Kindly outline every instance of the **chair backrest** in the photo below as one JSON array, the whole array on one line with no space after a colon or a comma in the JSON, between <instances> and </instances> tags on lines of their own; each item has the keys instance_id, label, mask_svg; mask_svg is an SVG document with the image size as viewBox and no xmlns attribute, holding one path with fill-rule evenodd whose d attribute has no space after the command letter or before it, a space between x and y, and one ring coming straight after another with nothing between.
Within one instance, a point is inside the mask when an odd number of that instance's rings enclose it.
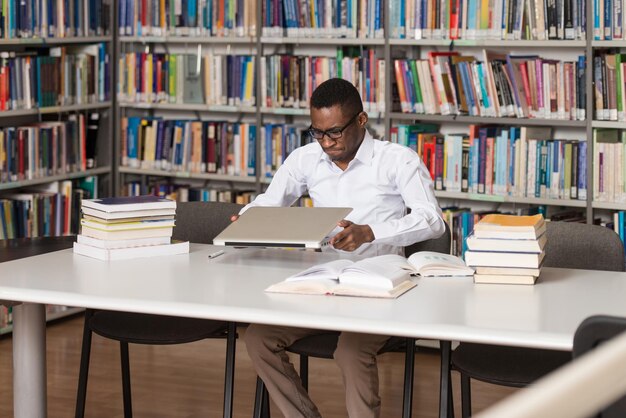
<instances>
[{"instance_id":1,"label":"chair backrest","mask_svg":"<svg viewBox=\"0 0 626 418\"><path fill-rule=\"evenodd\" d=\"M544 267L553 267L614 271L625 271L625 260L624 247L618 235L613 231L605 227L587 224L566 222L547 222L547 241L545 251Z\"/></svg>"},{"instance_id":2,"label":"chair backrest","mask_svg":"<svg viewBox=\"0 0 626 418\"><path fill-rule=\"evenodd\" d=\"M575 333L573 345L573 354L574 358L578 357L593 349L602 343L623 332L626 332L626 318L600 315L587 318L580 324ZM626 416L626 396L620 399L601 412L597 417L602 418L622 418Z\"/></svg>"},{"instance_id":3,"label":"chair backrest","mask_svg":"<svg viewBox=\"0 0 626 418\"><path fill-rule=\"evenodd\" d=\"M176 215L176 223L173 233L173 239L188 241L196 243L212 244L214 237L230 224L230 219L231 215L237 214L243 206L238 204L219 202L183 202L177 204Z\"/></svg>"},{"instance_id":4,"label":"chair backrest","mask_svg":"<svg viewBox=\"0 0 626 418\"><path fill-rule=\"evenodd\" d=\"M447 222L444 222L445 227L445 231L440 237L420 242L415 243L409 246L405 247L405 256L408 257L412 254L417 252L424 251L430 251L448 254L450 254L451 250L451 232Z\"/></svg>"}]
</instances>

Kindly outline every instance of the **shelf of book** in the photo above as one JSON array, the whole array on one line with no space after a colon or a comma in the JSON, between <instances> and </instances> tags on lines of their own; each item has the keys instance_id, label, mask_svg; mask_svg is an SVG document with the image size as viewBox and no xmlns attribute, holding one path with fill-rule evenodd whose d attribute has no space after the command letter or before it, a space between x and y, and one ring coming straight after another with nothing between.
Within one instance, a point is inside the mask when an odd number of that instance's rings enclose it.
<instances>
[{"instance_id":1,"label":"shelf of book","mask_svg":"<svg viewBox=\"0 0 626 418\"><path fill-rule=\"evenodd\" d=\"M583 128L587 126L587 121L582 121L551 119L542 119L536 118L532 119L497 117L489 117L453 115L435 115L427 114L405 113L391 112L390 117L394 120L402 120L445 123L480 124L492 124L532 126L551 126L574 127Z\"/></svg>"},{"instance_id":2,"label":"shelf of book","mask_svg":"<svg viewBox=\"0 0 626 418\"><path fill-rule=\"evenodd\" d=\"M123 174L129 174L147 176L154 176L175 178L192 179L205 180L220 181L242 183L256 183L256 177L246 176L239 176L218 174L202 173L180 172L135 168L127 167L119 167L119 172Z\"/></svg>"},{"instance_id":3,"label":"shelf of book","mask_svg":"<svg viewBox=\"0 0 626 418\"><path fill-rule=\"evenodd\" d=\"M120 36L118 40L122 43L161 43L184 44L252 44L256 43L256 38L252 37L230 37L208 36Z\"/></svg>"},{"instance_id":4,"label":"shelf of book","mask_svg":"<svg viewBox=\"0 0 626 418\"><path fill-rule=\"evenodd\" d=\"M27 46L53 46L60 45L79 44L102 43L112 42L113 38L110 36L90 36L88 37L64 37L42 38L24 38L4 39L0 39L0 46L8 46L12 45Z\"/></svg>"},{"instance_id":5,"label":"shelf of book","mask_svg":"<svg viewBox=\"0 0 626 418\"><path fill-rule=\"evenodd\" d=\"M63 318L83 312L84 312L84 308L67 307L69 308L63 310L51 313L46 313L46 321L48 322ZM10 334L12 331L12 326L11 325L4 327L0 328L0 335Z\"/></svg>"},{"instance_id":6,"label":"shelf of book","mask_svg":"<svg viewBox=\"0 0 626 418\"><path fill-rule=\"evenodd\" d=\"M444 47L454 48L455 47L491 47L522 48L584 48L586 45L586 41L578 40L547 40L543 41L531 40L478 40L462 39L452 40L448 39L444 40L426 39L390 39L389 44L393 46L421 46Z\"/></svg>"},{"instance_id":7,"label":"shelf of book","mask_svg":"<svg viewBox=\"0 0 626 418\"><path fill-rule=\"evenodd\" d=\"M591 206L595 209L604 209L620 211L626 211L626 202L605 202L593 201Z\"/></svg>"},{"instance_id":8,"label":"shelf of book","mask_svg":"<svg viewBox=\"0 0 626 418\"><path fill-rule=\"evenodd\" d=\"M626 129L626 122L620 121L601 121L596 120L592 121L592 127L595 128L600 128L621 129Z\"/></svg>"},{"instance_id":9,"label":"shelf of book","mask_svg":"<svg viewBox=\"0 0 626 418\"><path fill-rule=\"evenodd\" d=\"M587 206L587 202L585 200L551 199L524 197L505 196L499 195L493 195L474 193L455 192L443 191L435 191L435 195L439 198L464 200L471 201L483 201L505 203L520 203L532 205L545 205L569 207L578 207L583 208Z\"/></svg>"},{"instance_id":10,"label":"shelf of book","mask_svg":"<svg viewBox=\"0 0 626 418\"><path fill-rule=\"evenodd\" d=\"M225 113L248 113L252 114L256 113L256 108L253 106L235 106L219 105L197 104L156 103L147 103L125 102L118 102L119 108L128 108L152 110L184 111L204 112Z\"/></svg>"},{"instance_id":11,"label":"shelf of book","mask_svg":"<svg viewBox=\"0 0 626 418\"><path fill-rule=\"evenodd\" d=\"M626 40L593 40L591 44L592 44L592 47L599 48L622 48L626 47Z\"/></svg>"},{"instance_id":12,"label":"shelf of book","mask_svg":"<svg viewBox=\"0 0 626 418\"><path fill-rule=\"evenodd\" d=\"M383 46L385 43L385 39L381 38L344 38L322 37L261 37L261 44L300 45L315 45L317 46L321 44L325 45L344 46Z\"/></svg>"},{"instance_id":13,"label":"shelf of book","mask_svg":"<svg viewBox=\"0 0 626 418\"><path fill-rule=\"evenodd\" d=\"M111 166L105 166L87 170L44 177L41 178L28 180L23 180L12 182L0 183L0 190L9 190L36 185L50 183L63 180L75 179L105 174L109 174L111 171Z\"/></svg>"},{"instance_id":14,"label":"shelf of book","mask_svg":"<svg viewBox=\"0 0 626 418\"><path fill-rule=\"evenodd\" d=\"M8 118L33 115L44 114L66 113L79 111L92 110L106 109L111 107L112 103L113 102L107 101L98 103L82 104L63 106L57 106L43 107L31 109L24 109L0 111L0 118Z\"/></svg>"}]
</instances>

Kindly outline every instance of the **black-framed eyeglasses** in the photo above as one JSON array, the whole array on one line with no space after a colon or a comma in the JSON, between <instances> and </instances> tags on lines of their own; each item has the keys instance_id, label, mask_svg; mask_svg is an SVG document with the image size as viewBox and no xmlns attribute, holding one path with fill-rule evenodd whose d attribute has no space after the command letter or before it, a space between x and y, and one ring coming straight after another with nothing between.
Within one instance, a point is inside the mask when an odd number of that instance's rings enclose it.
<instances>
[{"instance_id":1,"label":"black-framed eyeglasses","mask_svg":"<svg viewBox=\"0 0 626 418\"><path fill-rule=\"evenodd\" d=\"M308 129L309 135L313 138L317 140L322 140L326 136L333 140L337 140L341 138L344 130L348 128L357 118L362 112L360 111L352 117L343 127L339 128L334 128L326 131L317 129L312 127L312 124Z\"/></svg>"}]
</instances>

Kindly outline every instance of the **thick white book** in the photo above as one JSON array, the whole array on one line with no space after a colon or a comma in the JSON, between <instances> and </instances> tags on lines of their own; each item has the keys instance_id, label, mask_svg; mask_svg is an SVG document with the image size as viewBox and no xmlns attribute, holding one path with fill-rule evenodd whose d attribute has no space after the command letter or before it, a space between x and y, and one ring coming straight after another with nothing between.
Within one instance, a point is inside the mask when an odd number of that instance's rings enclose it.
<instances>
[{"instance_id":1,"label":"thick white book","mask_svg":"<svg viewBox=\"0 0 626 418\"><path fill-rule=\"evenodd\" d=\"M138 247L160 245L165 245L170 243L171 239L169 236L154 237L134 239L112 240L103 240L79 234L77 237L77 243L104 249L131 248Z\"/></svg>"},{"instance_id":2,"label":"thick white book","mask_svg":"<svg viewBox=\"0 0 626 418\"><path fill-rule=\"evenodd\" d=\"M488 252L466 251L465 254L465 260L468 266L508 267L515 268L539 268L542 262L545 252L537 254L535 253L523 253L501 252Z\"/></svg>"},{"instance_id":3,"label":"thick white book","mask_svg":"<svg viewBox=\"0 0 626 418\"><path fill-rule=\"evenodd\" d=\"M547 240L547 234L544 234L537 239L517 239L487 238L479 238L474 235L470 235L466 240L467 246L469 250L476 251L512 252L539 253L544 250Z\"/></svg>"},{"instance_id":4,"label":"thick white book","mask_svg":"<svg viewBox=\"0 0 626 418\"><path fill-rule=\"evenodd\" d=\"M100 248L76 242L73 247L74 253L105 261L114 260L122 260L147 257L163 256L183 254L189 253L189 241L168 244L129 248L120 248L110 249Z\"/></svg>"},{"instance_id":5,"label":"thick white book","mask_svg":"<svg viewBox=\"0 0 626 418\"><path fill-rule=\"evenodd\" d=\"M86 199L81 202L81 206L84 208L89 208L107 212L116 212L140 210L171 209L176 209L176 201L151 195L146 195L144 196L120 197L96 199Z\"/></svg>"},{"instance_id":6,"label":"thick white book","mask_svg":"<svg viewBox=\"0 0 626 418\"><path fill-rule=\"evenodd\" d=\"M498 267L478 266L475 268L476 274L493 275L506 275L529 276L539 276L541 269L541 265L537 268L527 268L505 267Z\"/></svg>"},{"instance_id":7,"label":"thick white book","mask_svg":"<svg viewBox=\"0 0 626 418\"><path fill-rule=\"evenodd\" d=\"M534 285L537 279L537 276L529 275L509 275L503 274L499 275L495 274L474 274L474 283L481 284L511 284Z\"/></svg>"}]
</instances>

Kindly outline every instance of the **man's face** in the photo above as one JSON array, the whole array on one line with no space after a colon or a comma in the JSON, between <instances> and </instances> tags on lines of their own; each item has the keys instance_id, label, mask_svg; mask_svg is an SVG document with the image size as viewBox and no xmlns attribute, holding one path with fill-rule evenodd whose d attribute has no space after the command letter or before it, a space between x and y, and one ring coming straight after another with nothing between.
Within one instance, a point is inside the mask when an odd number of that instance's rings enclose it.
<instances>
[{"instance_id":1,"label":"man's face","mask_svg":"<svg viewBox=\"0 0 626 418\"><path fill-rule=\"evenodd\" d=\"M320 145L331 160L335 162L348 163L353 159L362 141L364 134L363 127L367 120L365 113L361 112L354 114L344 114L339 105L325 108L311 108L311 128L315 133L314 138Z\"/></svg>"}]
</instances>

